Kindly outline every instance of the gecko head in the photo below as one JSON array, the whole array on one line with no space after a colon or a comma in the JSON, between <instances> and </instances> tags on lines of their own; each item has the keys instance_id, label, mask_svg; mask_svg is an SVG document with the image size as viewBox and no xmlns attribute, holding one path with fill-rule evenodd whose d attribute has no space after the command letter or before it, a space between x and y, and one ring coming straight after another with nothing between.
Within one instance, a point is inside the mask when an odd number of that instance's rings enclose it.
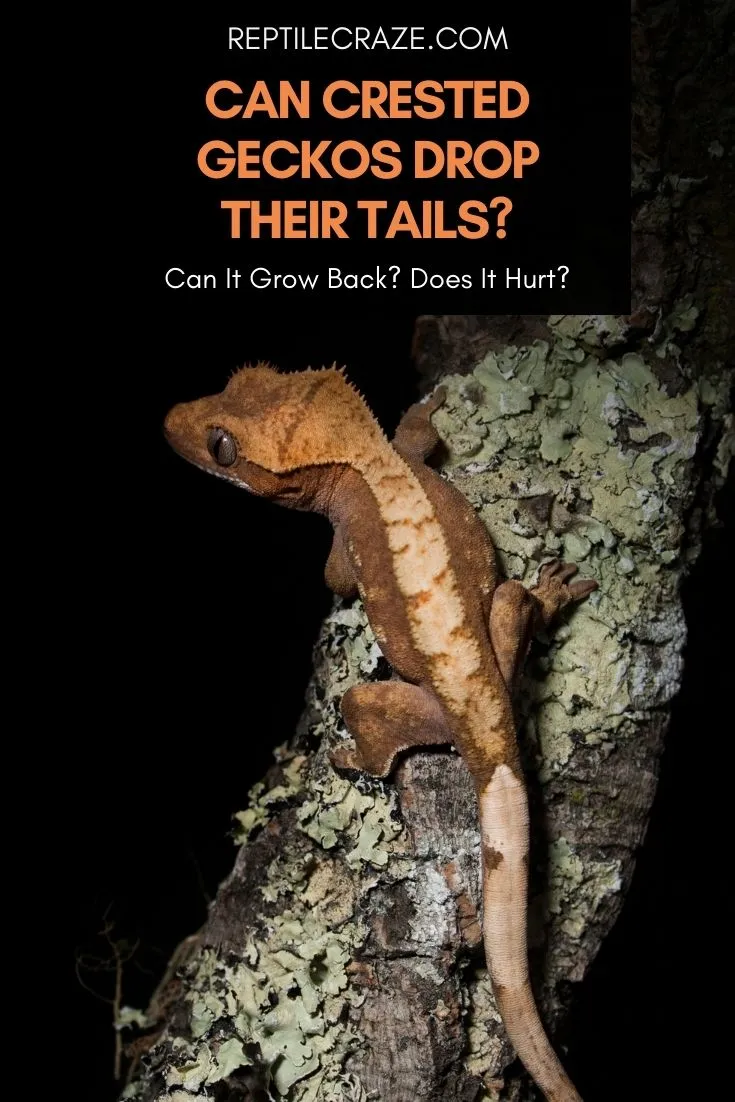
<instances>
[{"instance_id":1,"label":"gecko head","mask_svg":"<svg viewBox=\"0 0 735 1102\"><path fill-rule=\"evenodd\" d=\"M166 415L164 435L176 452L202 469L253 492L293 506L311 507L316 483L324 481L326 466L350 465L359 468L386 440L363 400L337 368L282 373L263 363L235 372L221 393L177 405Z\"/></svg>"}]
</instances>

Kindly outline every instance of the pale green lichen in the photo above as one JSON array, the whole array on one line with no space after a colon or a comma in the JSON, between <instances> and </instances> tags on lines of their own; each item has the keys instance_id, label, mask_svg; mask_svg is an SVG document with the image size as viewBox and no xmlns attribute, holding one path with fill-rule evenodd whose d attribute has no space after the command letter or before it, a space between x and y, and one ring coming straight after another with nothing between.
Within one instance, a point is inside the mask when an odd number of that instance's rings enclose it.
<instances>
[{"instance_id":1,"label":"pale green lichen","mask_svg":"<svg viewBox=\"0 0 735 1102\"><path fill-rule=\"evenodd\" d=\"M623 342L627 335L627 328L623 318L613 315L551 315L548 320L549 327L556 336L568 338L589 348L600 349L613 347ZM566 359L570 349L566 345L563 353Z\"/></svg>"},{"instance_id":2,"label":"pale green lichen","mask_svg":"<svg viewBox=\"0 0 735 1102\"><path fill-rule=\"evenodd\" d=\"M114 1022L114 1028L117 1030L133 1027L144 1029L149 1025L145 1012L139 1009L128 1006L122 1006Z\"/></svg>"},{"instance_id":3,"label":"pale green lichen","mask_svg":"<svg viewBox=\"0 0 735 1102\"><path fill-rule=\"evenodd\" d=\"M388 852L383 844L400 834L401 826L392 815L396 807L392 800L363 794L341 777L331 776L328 787L321 788L315 786L318 797L301 805L297 814L302 830L327 850L348 839L355 844L346 853L347 864L355 864L363 860L382 868L388 861Z\"/></svg>"},{"instance_id":4,"label":"pale green lichen","mask_svg":"<svg viewBox=\"0 0 735 1102\"><path fill-rule=\"evenodd\" d=\"M564 837L552 841L549 846L549 884L546 894L546 907L552 915L559 916L561 928L572 940L578 939L587 925L592 921L598 908L605 897L619 891L621 886L621 867L619 861L613 859L591 858L588 854L583 861ZM574 960L564 961L564 966L569 978L573 978ZM560 962L553 958L553 949L548 962L558 967Z\"/></svg>"},{"instance_id":5,"label":"pale green lichen","mask_svg":"<svg viewBox=\"0 0 735 1102\"><path fill-rule=\"evenodd\" d=\"M292 894L292 906L270 920L267 938L250 938L243 960L231 963L210 949L203 950L187 969L190 1038L169 1038L172 1054L166 1072L166 1086L196 1093L225 1078L238 1068L256 1063L266 1074L276 1096L301 1100L329 1096L315 1093L308 1079L317 1076L320 1088L339 1083L344 1056L357 1041L344 1021L345 1006L358 1004L361 998L349 985L345 969L363 935L355 921L345 921L343 915L325 921L327 895L322 889L311 894L311 906L305 905L298 890Z\"/></svg>"},{"instance_id":6,"label":"pale green lichen","mask_svg":"<svg viewBox=\"0 0 735 1102\"><path fill-rule=\"evenodd\" d=\"M696 388L676 397L665 394L652 370L639 355L627 354L618 362L589 353L569 335L574 318L565 317L557 323L562 333L555 344L536 340L532 346L489 353L473 372L482 390L479 402L470 403L465 378L451 377L444 382L450 389L448 404L435 415L435 423L449 440L466 425L481 425L502 416L500 408L507 395L515 408L520 387L529 407L503 420L507 440L485 439L469 464L452 457L448 470L478 504L493 533L504 564L530 577L532 562L544 544L541 534L524 534L516 521L518 503L545 494L557 499L571 496L574 507L565 530L558 533L568 553L592 564L613 556L616 570L626 577L636 571L639 556L635 550L642 541L652 543L649 566L660 566L660 554L677 549L682 535L679 509L667 509L667 494L676 494L678 468L693 457L698 439L699 420ZM687 304L672 326L692 317L693 305ZM483 499L478 502L480 481Z\"/></svg>"},{"instance_id":7,"label":"pale green lichen","mask_svg":"<svg viewBox=\"0 0 735 1102\"><path fill-rule=\"evenodd\" d=\"M282 771L283 775L283 782L268 789L263 782L259 782L250 789L249 796L249 805L245 810L235 813L234 818L238 826L232 834L236 843L241 844L248 840L255 830L265 825L270 819L270 809L276 804L290 801L302 791L301 770L307 758L299 755L284 763Z\"/></svg>"},{"instance_id":8,"label":"pale green lichen","mask_svg":"<svg viewBox=\"0 0 735 1102\"><path fill-rule=\"evenodd\" d=\"M468 1072L483 1084L484 1092L480 1095L479 1102L498 1102L502 1081L495 1081L498 1071L513 1058L513 1051L501 1027L501 1018L497 1008L488 971L483 968L467 971L465 978L468 1050L464 1063Z\"/></svg>"}]
</instances>

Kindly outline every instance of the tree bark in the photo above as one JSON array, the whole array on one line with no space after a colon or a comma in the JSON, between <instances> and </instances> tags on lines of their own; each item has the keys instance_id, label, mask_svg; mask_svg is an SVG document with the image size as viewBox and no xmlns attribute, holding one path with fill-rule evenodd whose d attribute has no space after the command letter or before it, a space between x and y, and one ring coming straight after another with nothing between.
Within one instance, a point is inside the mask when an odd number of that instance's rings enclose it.
<instances>
[{"instance_id":1,"label":"tree bark","mask_svg":"<svg viewBox=\"0 0 735 1102\"><path fill-rule=\"evenodd\" d=\"M518 700L518 722L531 798L533 839L529 926L534 984L542 1015L552 1032L562 1024L566 1008L621 908L649 813L670 705L681 681L685 628L679 597L681 579L696 559L703 527L714 520L714 491L722 484L733 444L726 361L728 355L733 198L725 179L733 136L722 133L726 54L719 4L670 4L640 5L634 16L633 313L628 317L425 316L416 323L415 359L427 390L442 380L448 399L434 419L446 446L441 469L473 502L493 536L505 575L531 583L540 561L558 557L583 564L601 588L532 649ZM463 761L447 750L406 756L390 781L346 780L331 769L327 752L346 736L339 715L339 699L352 684L390 675L358 603L336 601L319 637L306 708L295 737L277 751L277 763L239 816L243 845L184 964L164 981L147 1013L151 1034L124 1095L139 1102L287 1098L297 1102L453 1102L532 1097L526 1078L514 1067L484 965L479 922L479 841L473 792Z\"/></svg>"}]
</instances>

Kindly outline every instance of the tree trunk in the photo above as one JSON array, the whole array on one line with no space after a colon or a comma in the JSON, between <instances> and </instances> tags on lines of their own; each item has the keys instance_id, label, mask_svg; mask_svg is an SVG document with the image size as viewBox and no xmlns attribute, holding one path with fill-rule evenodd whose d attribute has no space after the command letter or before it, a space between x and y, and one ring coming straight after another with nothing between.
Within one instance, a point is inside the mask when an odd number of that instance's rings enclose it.
<instances>
[{"instance_id":1,"label":"tree trunk","mask_svg":"<svg viewBox=\"0 0 735 1102\"><path fill-rule=\"evenodd\" d=\"M533 843L529 916L532 974L542 1016L557 1036L567 1006L622 906L650 809L670 703L680 684L685 633L679 595L681 578L697 557L702 527L713 519L713 491L721 484L732 445L725 361L732 290L727 289L725 243L735 238L725 219L734 207L724 181L730 137L717 130L727 85L721 5L680 5L672 1L634 14L633 314L629 317L425 316L416 323L415 358L427 390L441 379L449 398L434 420L446 445L442 470L473 502L493 536L505 575L532 582L540 560L559 557L583 564L601 588L532 650L518 700L518 723L531 797ZM473 791L463 761L448 750L406 756L389 782L349 781L332 771L327 752L346 736L339 717L339 699L350 685L389 674L359 603L336 602L317 643L307 705L296 736L278 751L276 765L239 816L244 844L183 964L160 987L147 1015L154 1037L124 1095L142 1102L287 1098L297 1102L455 1102L532 1096L504 1035L484 965L479 919L479 840Z\"/></svg>"}]
</instances>

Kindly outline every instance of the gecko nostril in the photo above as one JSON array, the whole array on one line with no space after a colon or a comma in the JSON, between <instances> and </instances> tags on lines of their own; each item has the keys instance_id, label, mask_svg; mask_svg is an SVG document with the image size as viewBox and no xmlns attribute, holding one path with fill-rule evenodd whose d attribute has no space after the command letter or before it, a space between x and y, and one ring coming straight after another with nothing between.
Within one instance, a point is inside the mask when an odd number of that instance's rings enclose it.
<instances>
[{"instance_id":1,"label":"gecko nostril","mask_svg":"<svg viewBox=\"0 0 735 1102\"><path fill-rule=\"evenodd\" d=\"M207 438L207 450L212 457L220 466L230 466L237 460L238 450L236 441L226 430L220 427L215 427L209 430Z\"/></svg>"}]
</instances>

